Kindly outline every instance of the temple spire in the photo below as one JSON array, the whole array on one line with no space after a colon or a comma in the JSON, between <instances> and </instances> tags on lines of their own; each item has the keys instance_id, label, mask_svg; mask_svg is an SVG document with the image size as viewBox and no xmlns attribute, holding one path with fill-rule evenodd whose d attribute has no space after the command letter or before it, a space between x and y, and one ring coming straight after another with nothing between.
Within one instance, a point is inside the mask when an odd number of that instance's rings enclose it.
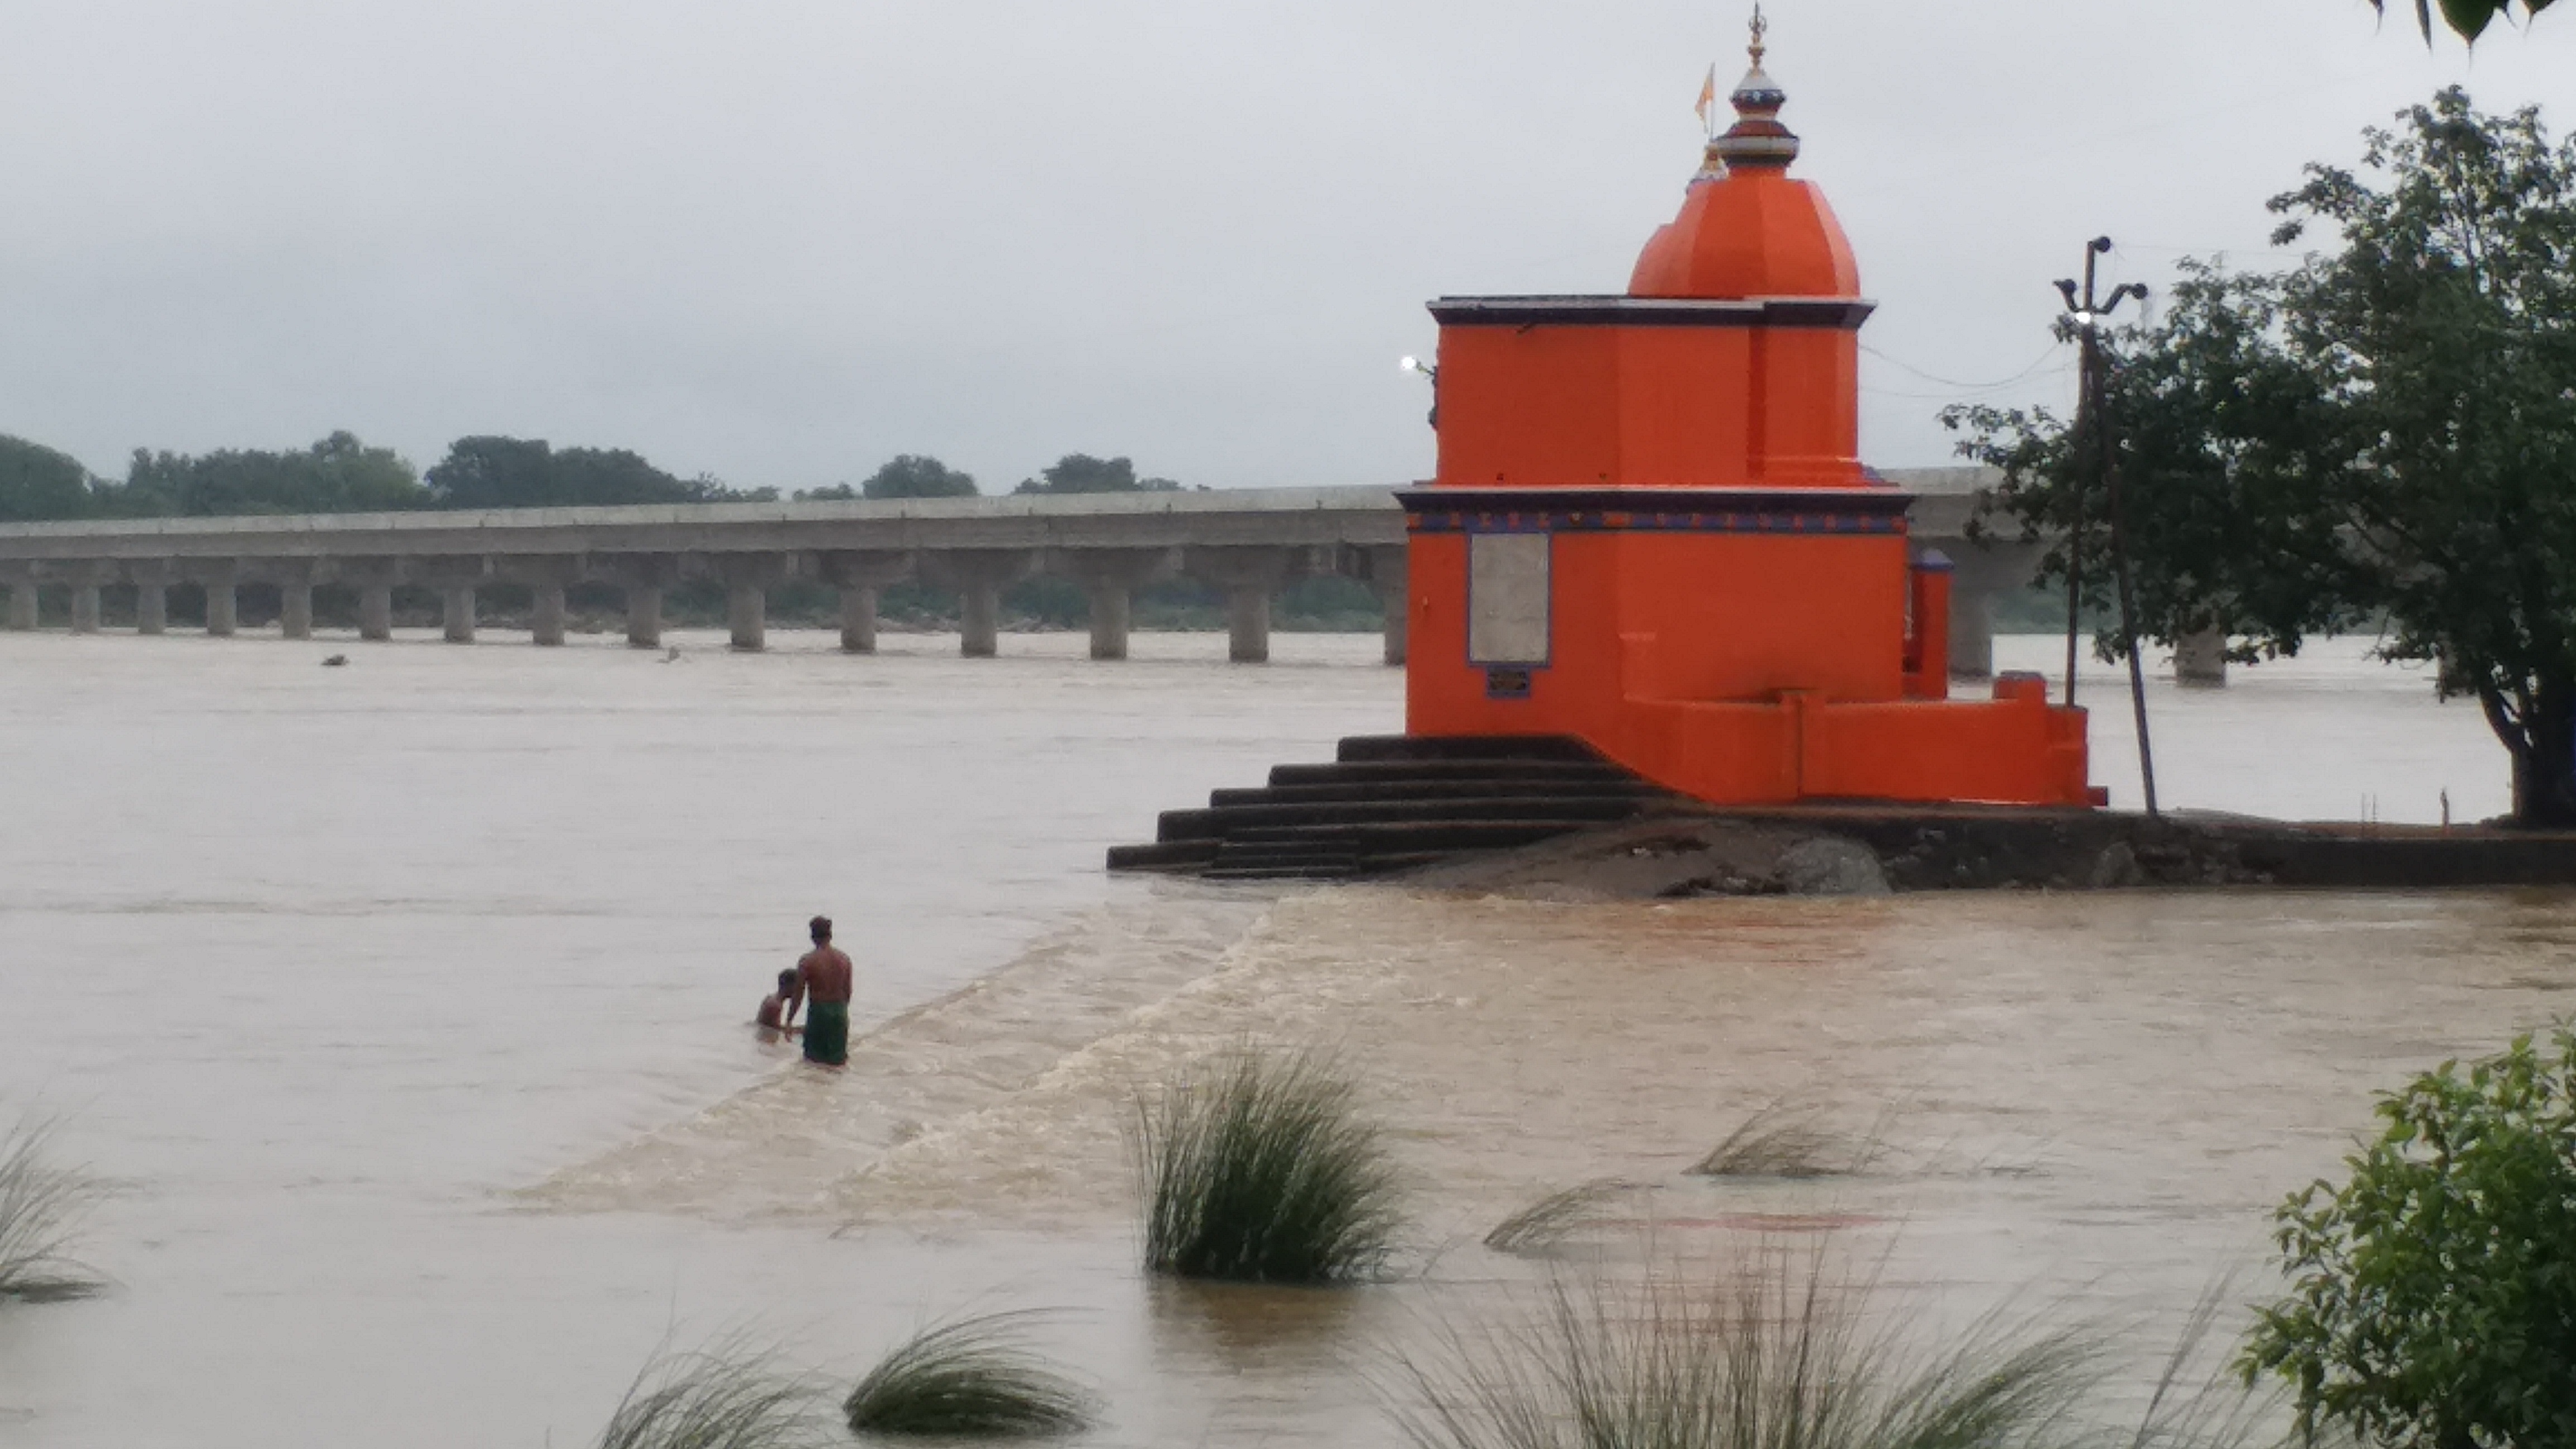
<instances>
[{"instance_id":1,"label":"temple spire","mask_svg":"<svg viewBox=\"0 0 2576 1449\"><path fill-rule=\"evenodd\" d=\"M1799 139L1777 119L1787 101L1786 93L1764 71L1768 23L1757 0L1750 24L1750 68L1728 98L1739 116L1734 125L1710 144L1711 157L1730 168L1785 169L1799 153Z\"/></svg>"}]
</instances>

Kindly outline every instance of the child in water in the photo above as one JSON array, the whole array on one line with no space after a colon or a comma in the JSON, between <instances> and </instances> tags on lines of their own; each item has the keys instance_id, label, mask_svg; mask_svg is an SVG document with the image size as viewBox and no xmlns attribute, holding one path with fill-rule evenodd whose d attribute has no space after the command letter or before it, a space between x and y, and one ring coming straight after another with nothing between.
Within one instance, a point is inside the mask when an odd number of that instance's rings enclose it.
<instances>
[{"instance_id":1,"label":"child in water","mask_svg":"<svg viewBox=\"0 0 2576 1449\"><path fill-rule=\"evenodd\" d=\"M798 973L792 968L778 972L776 991L764 998L759 1007L755 1022L761 1031L763 1040L775 1040L781 1034L796 1034L800 1029L793 1024L792 1018L799 1002Z\"/></svg>"}]
</instances>

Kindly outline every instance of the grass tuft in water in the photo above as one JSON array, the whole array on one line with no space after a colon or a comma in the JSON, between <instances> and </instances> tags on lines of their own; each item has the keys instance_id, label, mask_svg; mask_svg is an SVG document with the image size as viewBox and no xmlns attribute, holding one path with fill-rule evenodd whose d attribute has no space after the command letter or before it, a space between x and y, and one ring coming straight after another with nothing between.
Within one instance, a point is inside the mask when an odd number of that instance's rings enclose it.
<instances>
[{"instance_id":1,"label":"grass tuft in water","mask_svg":"<svg viewBox=\"0 0 2576 1449\"><path fill-rule=\"evenodd\" d=\"M857 1386L844 1402L844 1416L853 1433L964 1439L1044 1436L1077 1432L1092 1425L1097 1402L1085 1388L1048 1366L1026 1345L1025 1332L1038 1316L1024 1311L975 1315L923 1330L888 1354Z\"/></svg>"},{"instance_id":2,"label":"grass tuft in water","mask_svg":"<svg viewBox=\"0 0 2576 1449\"><path fill-rule=\"evenodd\" d=\"M102 1291L105 1282L67 1254L83 1218L104 1194L100 1185L86 1174L52 1165L46 1158L52 1129L48 1124L22 1120L0 1134L0 1299L55 1301L86 1296Z\"/></svg>"},{"instance_id":3,"label":"grass tuft in water","mask_svg":"<svg viewBox=\"0 0 2576 1449\"><path fill-rule=\"evenodd\" d=\"M1356 1086L1329 1057L1315 1052L1271 1053L1246 1048L1227 1053L1169 1080L1158 1101L1139 1101L1133 1143L1145 1207L1144 1262L1148 1271L1215 1280L1318 1284L1368 1278L1382 1271L1399 1225L1398 1190L1378 1128L1357 1110Z\"/></svg>"},{"instance_id":4,"label":"grass tuft in water","mask_svg":"<svg viewBox=\"0 0 2576 1449\"><path fill-rule=\"evenodd\" d=\"M1868 1133L1855 1138L1830 1130L1819 1112L1777 1098L1751 1114L1689 1172L1703 1176L1805 1179L1850 1175L1866 1171L1882 1152L1885 1118Z\"/></svg>"},{"instance_id":5,"label":"grass tuft in water","mask_svg":"<svg viewBox=\"0 0 2576 1449\"><path fill-rule=\"evenodd\" d=\"M690 1354L657 1354L636 1377L597 1441L598 1449L817 1449L826 1440L814 1411L812 1391L805 1383L774 1373L759 1354L737 1346Z\"/></svg>"},{"instance_id":6,"label":"grass tuft in water","mask_svg":"<svg viewBox=\"0 0 2576 1449\"><path fill-rule=\"evenodd\" d=\"M1574 1233L1609 1220L1608 1206L1639 1189L1639 1183L1610 1176L1589 1181L1536 1200L1505 1219L1483 1239L1487 1247L1509 1254L1530 1255L1551 1251Z\"/></svg>"},{"instance_id":7,"label":"grass tuft in water","mask_svg":"<svg viewBox=\"0 0 2576 1449\"><path fill-rule=\"evenodd\" d=\"M2050 1449L2069 1440L2069 1418L2100 1379L2098 1342L2086 1334L1987 1323L1928 1356L1862 1329L1861 1294L1832 1280L1819 1263L1778 1254L1715 1286L1557 1281L1521 1315L1451 1330L1429 1358L1399 1357L1390 1411L1417 1449Z\"/></svg>"}]
</instances>

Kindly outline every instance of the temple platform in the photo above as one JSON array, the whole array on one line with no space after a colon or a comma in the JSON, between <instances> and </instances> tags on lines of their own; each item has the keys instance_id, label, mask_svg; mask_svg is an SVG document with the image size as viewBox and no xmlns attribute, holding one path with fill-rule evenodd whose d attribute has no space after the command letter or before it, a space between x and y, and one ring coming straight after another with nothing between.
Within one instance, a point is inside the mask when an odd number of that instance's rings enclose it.
<instances>
[{"instance_id":1,"label":"temple platform","mask_svg":"<svg viewBox=\"0 0 2576 1449\"><path fill-rule=\"evenodd\" d=\"M2160 819L2102 809L1842 801L1775 807L1711 807L1654 786L1572 739L1545 736L1453 738L1357 737L1342 741L1334 763L1274 767L1267 786L1214 791L1207 808L1164 812L1155 843L1111 849L1109 868L1238 880L1394 878L1411 885L1600 899L1940 890L2261 887L2388 889L2576 886L2576 833L2272 820L2206 812L2172 812Z\"/></svg>"}]
</instances>

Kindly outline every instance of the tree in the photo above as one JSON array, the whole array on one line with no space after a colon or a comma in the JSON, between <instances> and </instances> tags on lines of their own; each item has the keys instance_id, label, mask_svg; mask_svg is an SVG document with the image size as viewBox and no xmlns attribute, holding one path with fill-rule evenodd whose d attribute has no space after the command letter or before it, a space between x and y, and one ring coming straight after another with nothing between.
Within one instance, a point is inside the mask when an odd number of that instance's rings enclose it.
<instances>
[{"instance_id":1,"label":"tree","mask_svg":"<svg viewBox=\"0 0 2576 1449\"><path fill-rule=\"evenodd\" d=\"M704 502L724 490L710 479L685 481L659 468L632 450L571 447L554 452L548 476L555 506L604 506Z\"/></svg>"},{"instance_id":2,"label":"tree","mask_svg":"<svg viewBox=\"0 0 2576 1449\"><path fill-rule=\"evenodd\" d=\"M2333 449L2313 379L2278 347L2280 278L2232 275L2186 258L2154 326L2129 328L2106 346L2105 408L2115 423L2140 636L2165 644L2208 631L2227 636L2240 663L2296 652L2307 635L2357 624L2366 616L2347 600L2358 591L2330 529L2318 529L2302 468L2309 455ZM2098 617L2114 608L2110 518L2095 450L2050 410L1960 406L1943 411L1944 424L1972 435L1959 451L2004 475L1968 525L1971 538L1994 534L1997 515L2012 519L2011 533L2044 540L2035 580L2060 591L2081 562L2084 615ZM2104 661L2123 658L2119 639L2104 633L2095 642Z\"/></svg>"},{"instance_id":3,"label":"tree","mask_svg":"<svg viewBox=\"0 0 2576 1449\"><path fill-rule=\"evenodd\" d=\"M2438 0L2438 7L2446 24L2464 39L2474 41L2498 18L2510 18L2516 0ZM2437 0L2414 0L2414 8L2427 42L2431 39ZM2523 17L2527 22L2555 0L2521 0ZM2389 0L2372 0L2375 9L2384 15Z\"/></svg>"},{"instance_id":4,"label":"tree","mask_svg":"<svg viewBox=\"0 0 2576 1449\"><path fill-rule=\"evenodd\" d=\"M709 476L685 481L659 468L631 450L571 447L555 451L546 441L493 436L458 438L443 461L425 475L436 507L453 508L575 507L755 500L776 490L733 491Z\"/></svg>"},{"instance_id":5,"label":"tree","mask_svg":"<svg viewBox=\"0 0 2576 1449\"><path fill-rule=\"evenodd\" d=\"M2384 617L2387 658L2436 662L2443 695L2475 697L2513 760L2516 818L2527 825L2576 826L2576 269L2576 147L2551 141L2534 111L2486 116L2456 88L2402 114L2399 129L2367 131L2364 173L2312 165L2306 186L2273 200L2282 247L2328 225L2340 244L2277 276L2232 277L2204 264L2188 267L2162 322L2122 334L2108 396L2147 636L2169 642L2211 624L2242 636L2238 657L2295 651L2306 633ZM1947 417L1975 435L1962 450L2007 470L1996 508L2040 532L2104 513L2065 427L2045 414L1962 410ZM2057 576L2079 556L2089 578L2106 577L2099 523L2051 551Z\"/></svg>"},{"instance_id":6,"label":"tree","mask_svg":"<svg viewBox=\"0 0 2576 1449\"><path fill-rule=\"evenodd\" d=\"M2261 1311L2239 1366L2250 1382L2271 1374L2292 1385L2302 1428L2312 1433L2326 1420L2388 1449L2548 1449L2576 1441L2576 1147L2576 1033L2561 1026L2544 1052L2527 1036L2464 1073L2450 1062L2377 1104L2386 1130L2346 1162L2350 1177L2340 1188L2319 1180L2278 1211L2276 1239L2293 1286L2289 1297Z\"/></svg>"},{"instance_id":7,"label":"tree","mask_svg":"<svg viewBox=\"0 0 2576 1449\"><path fill-rule=\"evenodd\" d=\"M488 435L463 437L452 443L446 457L424 474L437 508L501 508L553 501L551 478L551 448L547 442Z\"/></svg>"},{"instance_id":8,"label":"tree","mask_svg":"<svg viewBox=\"0 0 2576 1449\"><path fill-rule=\"evenodd\" d=\"M223 449L199 456L135 449L124 485L103 495L104 508L121 516L223 516L403 510L423 506L428 498L410 464L390 449L370 447L348 431L339 431L305 449L281 451Z\"/></svg>"},{"instance_id":9,"label":"tree","mask_svg":"<svg viewBox=\"0 0 2576 1449\"><path fill-rule=\"evenodd\" d=\"M95 482L84 466L67 454L21 438L0 434L0 521L40 521L86 517L96 509Z\"/></svg>"},{"instance_id":10,"label":"tree","mask_svg":"<svg viewBox=\"0 0 2576 1449\"><path fill-rule=\"evenodd\" d=\"M1137 478L1132 460L1123 456L1106 460L1078 453L1065 455L1057 463L1041 470L1040 478L1025 480L1013 491L1020 494L1070 494L1143 491L1152 492L1180 491L1178 482L1160 477Z\"/></svg>"},{"instance_id":11,"label":"tree","mask_svg":"<svg viewBox=\"0 0 2576 1449\"><path fill-rule=\"evenodd\" d=\"M936 458L925 455L902 454L884 464L862 484L861 495L869 499L957 497L976 496L979 491L973 476L950 468ZM813 497L827 496L818 490Z\"/></svg>"}]
</instances>

